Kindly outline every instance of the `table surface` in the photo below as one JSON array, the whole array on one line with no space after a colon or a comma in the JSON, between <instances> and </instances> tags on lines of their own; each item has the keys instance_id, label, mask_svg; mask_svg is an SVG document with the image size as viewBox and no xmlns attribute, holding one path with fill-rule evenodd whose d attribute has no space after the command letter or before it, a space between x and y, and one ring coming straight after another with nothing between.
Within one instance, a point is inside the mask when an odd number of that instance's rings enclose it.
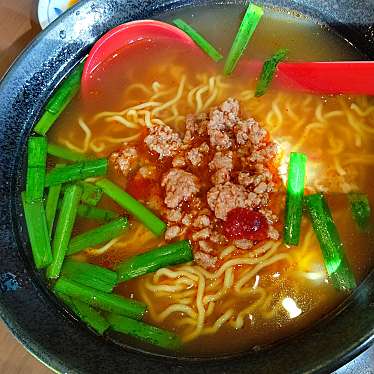
<instances>
[{"instance_id":1,"label":"table surface","mask_svg":"<svg viewBox=\"0 0 374 374\"><path fill-rule=\"evenodd\" d=\"M40 30L37 20L36 10L37 6L37 0L0 0L0 78L16 57ZM51 373L51 370L45 367L22 347L6 328L4 324L0 323L0 374L46 374ZM354 372L358 374L374 374L374 346L372 348L344 367L334 374L346 374Z\"/></svg>"}]
</instances>

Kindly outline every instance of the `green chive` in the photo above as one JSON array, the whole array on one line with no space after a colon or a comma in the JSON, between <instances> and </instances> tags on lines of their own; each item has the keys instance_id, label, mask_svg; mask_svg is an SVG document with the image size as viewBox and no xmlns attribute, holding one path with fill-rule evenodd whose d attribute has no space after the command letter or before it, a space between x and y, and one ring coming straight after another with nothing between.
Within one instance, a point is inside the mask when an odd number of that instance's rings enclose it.
<instances>
[{"instance_id":1,"label":"green chive","mask_svg":"<svg viewBox=\"0 0 374 374\"><path fill-rule=\"evenodd\" d=\"M185 263L193 260L193 256L190 243L186 240L180 241L162 246L149 251L132 257L119 264L116 269L118 276L118 281L121 282L129 280L146 274L150 272L153 272L161 268L182 263Z\"/></svg>"},{"instance_id":2,"label":"green chive","mask_svg":"<svg viewBox=\"0 0 374 374\"><path fill-rule=\"evenodd\" d=\"M124 217L116 219L116 220L86 232L82 234L78 235L71 239L67 251L67 255L71 255L81 251L111 240L116 237L120 236L128 226L128 222L127 218Z\"/></svg>"},{"instance_id":3,"label":"green chive","mask_svg":"<svg viewBox=\"0 0 374 374\"><path fill-rule=\"evenodd\" d=\"M77 163L62 167L52 169L51 171L47 173L45 180L45 184L47 187L58 184L79 180L83 180L87 178L94 177L102 176L107 174L108 163L107 159L101 158L103 159L90 160Z\"/></svg>"},{"instance_id":4,"label":"green chive","mask_svg":"<svg viewBox=\"0 0 374 374\"><path fill-rule=\"evenodd\" d=\"M191 26L181 19L173 19L173 23L180 29L190 36L193 41L209 56L216 62L217 62L223 59L223 55L209 42Z\"/></svg>"},{"instance_id":5,"label":"green chive","mask_svg":"<svg viewBox=\"0 0 374 374\"><path fill-rule=\"evenodd\" d=\"M90 327L95 330L98 334L102 335L110 326L107 320L97 311L87 304L80 301L72 298L61 293L56 293L59 298L84 322Z\"/></svg>"},{"instance_id":6,"label":"green chive","mask_svg":"<svg viewBox=\"0 0 374 374\"><path fill-rule=\"evenodd\" d=\"M251 3L248 7L235 38L225 63L224 69L224 73L227 75L231 74L234 70L240 58L244 52L256 28L264 13L262 8Z\"/></svg>"},{"instance_id":7,"label":"green chive","mask_svg":"<svg viewBox=\"0 0 374 374\"><path fill-rule=\"evenodd\" d=\"M269 59L265 61L262 70L261 74L256 87L255 96L259 97L265 94L266 91L270 85L274 77L278 64L285 59L288 53L288 49L280 49Z\"/></svg>"},{"instance_id":8,"label":"green chive","mask_svg":"<svg viewBox=\"0 0 374 374\"><path fill-rule=\"evenodd\" d=\"M49 143L48 146L48 154L62 159L75 162L82 161L89 159L90 158L86 155L69 149L56 144Z\"/></svg>"},{"instance_id":9,"label":"green chive","mask_svg":"<svg viewBox=\"0 0 374 374\"><path fill-rule=\"evenodd\" d=\"M97 186L93 184L85 182L80 182L79 184L82 188L83 190L81 199L82 203L84 203L92 206L96 206L102 198L103 192L100 187Z\"/></svg>"},{"instance_id":10,"label":"green chive","mask_svg":"<svg viewBox=\"0 0 374 374\"><path fill-rule=\"evenodd\" d=\"M30 137L28 141L28 158L27 169L26 192L26 198L30 201L38 200L43 199L44 195L45 179L46 168L47 148L47 141L45 137Z\"/></svg>"},{"instance_id":11,"label":"green chive","mask_svg":"<svg viewBox=\"0 0 374 374\"><path fill-rule=\"evenodd\" d=\"M62 276L70 280L96 289L105 292L110 293L117 284L117 274L111 270L95 265L81 262L70 259L65 259L61 272Z\"/></svg>"},{"instance_id":12,"label":"green chive","mask_svg":"<svg viewBox=\"0 0 374 374\"><path fill-rule=\"evenodd\" d=\"M53 227L56 214L60 195L62 185L61 184L49 187L47 198L46 207L45 212L46 210L46 215L47 223L49 231L49 236L51 237L52 235Z\"/></svg>"},{"instance_id":13,"label":"green chive","mask_svg":"<svg viewBox=\"0 0 374 374\"><path fill-rule=\"evenodd\" d=\"M104 178L95 183L102 188L103 192L116 202L123 208L133 215L141 222L151 231L158 236L162 235L166 228L166 224L161 220L152 212L135 199L121 188L112 182Z\"/></svg>"},{"instance_id":14,"label":"green chive","mask_svg":"<svg viewBox=\"0 0 374 374\"><path fill-rule=\"evenodd\" d=\"M127 299L114 294L109 294L77 283L61 277L55 284L54 289L57 293L61 293L88 304L93 308L115 313L136 319L142 319L146 309L146 305L140 302L131 299Z\"/></svg>"},{"instance_id":15,"label":"green chive","mask_svg":"<svg viewBox=\"0 0 374 374\"><path fill-rule=\"evenodd\" d=\"M284 229L284 240L287 245L298 245L300 238L301 223L303 207L303 201L306 166L307 158L304 154L292 152L290 156L290 160L288 170L287 195L286 196L285 222Z\"/></svg>"},{"instance_id":16,"label":"green chive","mask_svg":"<svg viewBox=\"0 0 374 374\"><path fill-rule=\"evenodd\" d=\"M342 290L349 290L356 287L356 281L354 275L346 258L344 246L341 240L330 211L327 202L322 194L315 194L304 197L308 209L314 231L319 241L323 256L326 269L329 276L335 288Z\"/></svg>"},{"instance_id":17,"label":"green chive","mask_svg":"<svg viewBox=\"0 0 374 374\"><path fill-rule=\"evenodd\" d=\"M52 261L52 254L48 229L44 207L43 201L39 200L29 201L26 197L24 191L21 196L24 210L25 218L31 246L34 262L37 269L41 269L49 265Z\"/></svg>"},{"instance_id":18,"label":"green chive","mask_svg":"<svg viewBox=\"0 0 374 374\"><path fill-rule=\"evenodd\" d=\"M78 213L77 211L78 216L97 221L102 221L106 222L114 220L114 219L119 217L119 214L116 212L87 205L81 203L78 207Z\"/></svg>"},{"instance_id":19,"label":"green chive","mask_svg":"<svg viewBox=\"0 0 374 374\"><path fill-rule=\"evenodd\" d=\"M81 197L82 189L77 185L70 185L65 191L60 212L57 223L52 245L53 260L47 270L47 278L56 278L59 276L60 272L68 246L75 221L78 205Z\"/></svg>"},{"instance_id":20,"label":"green chive","mask_svg":"<svg viewBox=\"0 0 374 374\"><path fill-rule=\"evenodd\" d=\"M177 350L181 348L181 342L178 336L171 332L137 321L121 316L114 314L109 314L107 319L110 324L112 329L117 332L129 335L150 344L158 346L166 349L173 350Z\"/></svg>"},{"instance_id":21,"label":"green chive","mask_svg":"<svg viewBox=\"0 0 374 374\"><path fill-rule=\"evenodd\" d=\"M50 128L65 109L67 106L78 92L80 87L80 83L84 65L82 61L65 80L61 84L57 89L47 104L44 113L38 122L35 126L34 131L41 135L45 135Z\"/></svg>"}]
</instances>

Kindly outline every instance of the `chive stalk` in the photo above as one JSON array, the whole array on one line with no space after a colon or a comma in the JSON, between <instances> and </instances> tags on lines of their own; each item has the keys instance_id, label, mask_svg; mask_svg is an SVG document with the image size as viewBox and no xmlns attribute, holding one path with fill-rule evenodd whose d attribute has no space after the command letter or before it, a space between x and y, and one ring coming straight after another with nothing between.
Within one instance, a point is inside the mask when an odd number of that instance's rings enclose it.
<instances>
[{"instance_id":1,"label":"chive stalk","mask_svg":"<svg viewBox=\"0 0 374 374\"><path fill-rule=\"evenodd\" d=\"M26 197L24 191L21 195L27 228L31 245L34 262L37 269L41 269L49 265L52 261L52 254L48 229L44 207L43 201L39 200L29 201Z\"/></svg>"},{"instance_id":2,"label":"chive stalk","mask_svg":"<svg viewBox=\"0 0 374 374\"><path fill-rule=\"evenodd\" d=\"M112 313L108 315L107 319L112 329L117 332L129 335L150 344L158 346L166 349L173 350L177 350L181 348L181 342L178 336L171 332L137 321L121 316Z\"/></svg>"},{"instance_id":3,"label":"chive stalk","mask_svg":"<svg viewBox=\"0 0 374 374\"><path fill-rule=\"evenodd\" d=\"M313 194L305 197L305 202L308 209L314 231L319 241L323 256L326 269L329 276L335 288L343 291L353 289L356 285L356 281L354 275L346 258L344 247L332 217L330 210L326 201L322 194Z\"/></svg>"},{"instance_id":4,"label":"chive stalk","mask_svg":"<svg viewBox=\"0 0 374 374\"><path fill-rule=\"evenodd\" d=\"M102 188L103 192L116 202L123 208L133 215L141 222L151 231L156 235L159 236L164 232L166 228L166 224L153 213L144 206L130 195L124 191L117 185L107 179L104 178L96 182L96 186L97 185Z\"/></svg>"},{"instance_id":5,"label":"chive stalk","mask_svg":"<svg viewBox=\"0 0 374 374\"><path fill-rule=\"evenodd\" d=\"M82 195L81 199L82 203L89 204L87 205L95 206L98 204L102 197L103 193L101 189L97 186L91 183L85 182L80 182L79 184L82 188Z\"/></svg>"},{"instance_id":6,"label":"chive stalk","mask_svg":"<svg viewBox=\"0 0 374 374\"><path fill-rule=\"evenodd\" d=\"M81 217L97 221L103 221L105 222L113 220L119 217L119 214L116 212L91 206L83 204L78 205L78 210L77 215Z\"/></svg>"},{"instance_id":7,"label":"chive stalk","mask_svg":"<svg viewBox=\"0 0 374 374\"><path fill-rule=\"evenodd\" d=\"M70 280L107 293L110 293L117 284L117 276L116 272L110 270L96 265L81 262L70 259L65 259L61 272L62 276Z\"/></svg>"},{"instance_id":8,"label":"chive stalk","mask_svg":"<svg viewBox=\"0 0 374 374\"><path fill-rule=\"evenodd\" d=\"M49 231L49 236L51 237L52 235L53 227L56 214L60 195L62 185L61 184L49 187L46 204L46 208L45 208L47 223Z\"/></svg>"},{"instance_id":9,"label":"chive stalk","mask_svg":"<svg viewBox=\"0 0 374 374\"><path fill-rule=\"evenodd\" d=\"M287 245L298 245L300 239L301 223L303 208L303 199L306 168L307 156L301 153L291 152L288 170L287 195L286 196L285 222L284 229L284 240Z\"/></svg>"},{"instance_id":10,"label":"chive stalk","mask_svg":"<svg viewBox=\"0 0 374 374\"><path fill-rule=\"evenodd\" d=\"M60 212L57 223L52 245L53 260L47 270L47 278L56 278L59 276L64 259L70 239L76 216L78 205L81 197L82 189L77 185L70 185L65 191Z\"/></svg>"},{"instance_id":11,"label":"chive stalk","mask_svg":"<svg viewBox=\"0 0 374 374\"><path fill-rule=\"evenodd\" d=\"M61 293L90 305L91 307L126 316L135 319L142 319L146 309L146 305L140 302L122 297L114 294L109 294L74 282L61 277L55 284L54 289L57 293Z\"/></svg>"},{"instance_id":12,"label":"chive stalk","mask_svg":"<svg viewBox=\"0 0 374 374\"><path fill-rule=\"evenodd\" d=\"M78 92L80 87L80 83L84 65L82 61L66 79L62 82L46 105L45 110L42 116L38 122L35 126L34 131L41 135L45 135L50 128L65 109L67 106Z\"/></svg>"},{"instance_id":13,"label":"chive stalk","mask_svg":"<svg viewBox=\"0 0 374 374\"><path fill-rule=\"evenodd\" d=\"M217 62L223 59L223 57L221 53L208 41L191 26L181 19L173 19L173 22L176 26L187 34L202 50L216 62Z\"/></svg>"},{"instance_id":14,"label":"chive stalk","mask_svg":"<svg viewBox=\"0 0 374 374\"><path fill-rule=\"evenodd\" d=\"M273 79L279 63L285 59L288 53L288 49L279 49L273 56L264 62L260 76L256 86L255 97L259 97L265 94L266 91L270 85Z\"/></svg>"},{"instance_id":15,"label":"chive stalk","mask_svg":"<svg viewBox=\"0 0 374 374\"><path fill-rule=\"evenodd\" d=\"M48 154L52 155L52 156L66 160L75 162L82 161L89 159L87 155L74 151L59 145L50 143L48 145Z\"/></svg>"},{"instance_id":16,"label":"chive stalk","mask_svg":"<svg viewBox=\"0 0 374 374\"><path fill-rule=\"evenodd\" d=\"M72 298L61 293L56 293L59 298L84 322L90 327L95 330L98 334L102 335L110 326L109 322L97 311L89 305L78 300Z\"/></svg>"},{"instance_id":17,"label":"chive stalk","mask_svg":"<svg viewBox=\"0 0 374 374\"><path fill-rule=\"evenodd\" d=\"M124 261L117 266L116 271L118 275L118 281L121 282L129 280L146 274L150 272L154 272L160 268L187 262L192 261L193 257L190 243L186 240L180 241L162 246L149 251L132 257Z\"/></svg>"},{"instance_id":18,"label":"chive stalk","mask_svg":"<svg viewBox=\"0 0 374 374\"><path fill-rule=\"evenodd\" d=\"M115 220L111 222L86 232L82 234L78 235L71 239L67 251L67 255L71 255L81 251L111 240L116 237L120 236L128 226L128 222L127 218L123 217Z\"/></svg>"},{"instance_id":19,"label":"chive stalk","mask_svg":"<svg viewBox=\"0 0 374 374\"><path fill-rule=\"evenodd\" d=\"M27 168L26 191L26 198L30 201L42 199L44 195L45 179L46 168L47 148L47 141L45 137L30 137L28 141L28 146L27 150L28 156Z\"/></svg>"},{"instance_id":20,"label":"chive stalk","mask_svg":"<svg viewBox=\"0 0 374 374\"><path fill-rule=\"evenodd\" d=\"M264 12L262 8L253 4L250 4L247 9L240 26L231 48L225 63L224 69L224 73L227 75L231 74L234 70L240 58L244 52L248 44L262 17Z\"/></svg>"},{"instance_id":21,"label":"chive stalk","mask_svg":"<svg viewBox=\"0 0 374 374\"><path fill-rule=\"evenodd\" d=\"M368 197L365 193L353 192L348 194L348 197L350 202L351 210L353 218L356 223L359 230L365 232L370 229L370 225L371 209Z\"/></svg>"},{"instance_id":22,"label":"chive stalk","mask_svg":"<svg viewBox=\"0 0 374 374\"><path fill-rule=\"evenodd\" d=\"M106 175L108 166L108 160L103 158L102 159L90 160L77 163L69 165L63 167L55 168L48 172L45 179L45 184L47 187L58 184L61 184L78 180L83 180L90 177L96 177Z\"/></svg>"}]
</instances>

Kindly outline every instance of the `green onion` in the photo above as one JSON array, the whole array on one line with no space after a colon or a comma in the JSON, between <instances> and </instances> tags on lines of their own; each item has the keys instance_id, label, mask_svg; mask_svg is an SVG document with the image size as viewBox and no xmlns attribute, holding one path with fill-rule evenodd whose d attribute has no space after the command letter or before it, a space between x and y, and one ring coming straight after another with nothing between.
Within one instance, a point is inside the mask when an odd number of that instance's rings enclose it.
<instances>
[{"instance_id":1,"label":"green onion","mask_svg":"<svg viewBox=\"0 0 374 374\"><path fill-rule=\"evenodd\" d=\"M56 91L48 102L45 109L44 113L38 122L35 126L34 131L41 135L45 135L50 128L61 114L74 97L78 92L80 87L80 83L84 65L83 62L78 65L68 77L64 80L60 86Z\"/></svg>"},{"instance_id":2,"label":"green onion","mask_svg":"<svg viewBox=\"0 0 374 374\"><path fill-rule=\"evenodd\" d=\"M99 187L93 184L85 182L81 182L78 184L82 187L83 191L81 199L82 203L84 203L92 206L96 206L102 198L103 192Z\"/></svg>"},{"instance_id":3,"label":"green onion","mask_svg":"<svg viewBox=\"0 0 374 374\"><path fill-rule=\"evenodd\" d=\"M49 143L48 146L48 153L53 156L66 160L75 162L82 161L89 159L90 158L86 155L69 149L56 144L53 144Z\"/></svg>"},{"instance_id":4,"label":"green onion","mask_svg":"<svg viewBox=\"0 0 374 374\"><path fill-rule=\"evenodd\" d=\"M59 298L84 322L90 327L95 330L98 334L102 335L110 326L107 320L97 311L87 304L80 301L72 298L61 293L56 293Z\"/></svg>"},{"instance_id":5,"label":"green onion","mask_svg":"<svg viewBox=\"0 0 374 374\"><path fill-rule=\"evenodd\" d=\"M128 226L128 222L127 218L124 217L116 219L116 220L76 236L72 238L68 246L67 255L71 255L86 249L105 242L109 241L114 238L120 236Z\"/></svg>"},{"instance_id":6,"label":"green onion","mask_svg":"<svg viewBox=\"0 0 374 374\"><path fill-rule=\"evenodd\" d=\"M64 259L75 221L78 206L82 191L78 185L70 185L66 190L64 194L61 210L58 219L52 245L53 260L47 270L47 278L58 278Z\"/></svg>"},{"instance_id":7,"label":"green onion","mask_svg":"<svg viewBox=\"0 0 374 374\"><path fill-rule=\"evenodd\" d=\"M354 275L345 256L344 247L334 222L328 205L323 195L319 194L305 196L306 207L307 206L312 223L313 228L319 241L323 256L326 269L329 276L334 286L335 287L340 290L348 290L356 287L356 283Z\"/></svg>"},{"instance_id":8,"label":"green onion","mask_svg":"<svg viewBox=\"0 0 374 374\"><path fill-rule=\"evenodd\" d=\"M34 200L42 199L44 195L45 179L46 168L47 148L47 141L45 137L30 137L28 141L28 160L27 169L26 192L26 197L30 202Z\"/></svg>"},{"instance_id":9,"label":"green onion","mask_svg":"<svg viewBox=\"0 0 374 374\"><path fill-rule=\"evenodd\" d=\"M47 173L45 180L45 185L48 187L53 185L60 184L77 180L83 180L90 177L94 177L106 175L108 166L108 160L103 158L101 159L91 160L77 163L62 167L52 169L51 171Z\"/></svg>"},{"instance_id":10,"label":"green onion","mask_svg":"<svg viewBox=\"0 0 374 374\"><path fill-rule=\"evenodd\" d=\"M141 222L151 231L156 235L159 236L164 232L166 228L166 224L161 220L152 212L149 210L130 195L124 191L118 186L109 180L104 178L95 183L102 188L103 192L116 202L123 208L133 215Z\"/></svg>"},{"instance_id":11,"label":"green onion","mask_svg":"<svg viewBox=\"0 0 374 374\"><path fill-rule=\"evenodd\" d=\"M368 197L365 193L353 192L348 194L349 199L351 207L352 215L359 229L364 232L368 231L370 227L371 208Z\"/></svg>"},{"instance_id":12,"label":"green onion","mask_svg":"<svg viewBox=\"0 0 374 374\"><path fill-rule=\"evenodd\" d=\"M142 319L146 309L146 305L134 300L124 298L114 294L109 294L74 282L61 277L55 284L54 288L57 293L61 293L88 304L94 308L100 309L106 311L115 313L136 319Z\"/></svg>"},{"instance_id":13,"label":"green onion","mask_svg":"<svg viewBox=\"0 0 374 374\"><path fill-rule=\"evenodd\" d=\"M77 214L78 216L93 220L102 221L110 221L114 219L119 217L119 214L116 212L87 205L83 204L78 205L78 210Z\"/></svg>"},{"instance_id":14,"label":"green onion","mask_svg":"<svg viewBox=\"0 0 374 374\"><path fill-rule=\"evenodd\" d=\"M181 19L173 19L173 23L180 29L190 36L193 41L208 55L216 62L217 62L223 59L223 55L209 42L191 26Z\"/></svg>"},{"instance_id":15,"label":"green onion","mask_svg":"<svg viewBox=\"0 0 374 374\"><path fill-rule=\"evenodd\" d=\"M41 269L49 265L52 261L52 254L48 229L44 207L42 200L28 201L25 195L25 191L22 194L22 199L26 223L30 241L34 262L37 269Z\"/></svg>"},{"instance_id":16,"label":"green onion","mask_svg":"<svg viewBox=\"0 0 374 374\"><path fill-rule=\"evenodd\" d=\"M48 195L47 196L46 209L45 209L48 228L49 230L49 236L51 237L52 235L53 227L56 214L60 195L62 185L61 184L49 187Z\"/></svg>"},{"instance_id":17,"label":"green onion","mask_svg":"<svg viewBox=\"0 0 374 374\"><path fill-rule=\"evenodd\" d=\"M110 293L117 284L117 274L110 270L99 266L81 262L69 259L65 259L61 272L62 276L70 280L96 289L105 292Z\"/></svg>"},{"instance_id":18,"label":"green onion","mask_svg":"<svg viewBox=\"0 0 374 374\"><path fill-rule=\"evenodd\" d=\"M181 345L181 341L177 335L171 332L137 321L121 316L113 314L109 314L107 319L110 324L112 329L117 332L126 334L139 339L147 343L171 350L176 350L180 349Z\"/></svg>"},{"instance_id":19,"label":"green onion","mask_svg":"<svg viewBox=\"0 0 374 374\"><path fill-rule=\"evenodd\" d=\"M264 13L262 8L253 4L250 4L245 14L238 31L231 48L228 56L225 63L224 69L224 73L227 75L231 74L234 70L240 58L244 52L258 24Z\"/></svg>"},{"instance_id":20,"label":"green onion","mask_svg":"<svg viewBox=\"0 0 374 374\"><path fill-rule=\"evenodd\" d=\"M265 94L266 91L270 85L274 77L278 64L285 59L288 53L288 49L280 49L269 59L264 62L260 77L257 84L255 94L256 97L259 97Z\"/></svg>"},{"instance_id":21,"label":"green onion","mask_svg":"<svg viewBox=\"0 0 374 374\"><path fill-rule=\"evenodd\" d=\"M300 238L301 220L302 218L303 204L304 186L307 158L304 154L292 152L290 156L290 160L288 170L287 195L286 196L285 222L284 229L284 240L287 245L298 245Z\"/></svg>"},{"instance_id":22,"label":"green onion","mask_svg":"<svg viewBox=\"0 0 374 374\"><path fill-rule=\"evenodd\" d=\"M187 240L183 240L174 243L168 244L141 254L132 257L119 264L116 269L118 276L118 281L121 282L129 280L143 275L150 272L153 272L161 268L187 262L192 261L193 256L190 244Z\"/></svg>"}]
</instances>

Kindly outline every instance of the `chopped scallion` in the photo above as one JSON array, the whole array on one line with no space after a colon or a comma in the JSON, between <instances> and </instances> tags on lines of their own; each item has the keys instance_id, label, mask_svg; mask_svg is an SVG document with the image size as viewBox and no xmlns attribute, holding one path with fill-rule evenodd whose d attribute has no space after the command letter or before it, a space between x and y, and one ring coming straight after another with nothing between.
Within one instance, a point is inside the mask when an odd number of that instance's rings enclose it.
<instances>
[{"instance_id":1,"label":"chopped scallion","mask_svg":"<svg viewBox=\"0 0 374 374\"><path fill-rule=\"evenodd\" d=\"M66 259L63 264L62 268L61 273L65 278L70 280L96 289L105 292L110 293L117 284L117 274L111 270L95 265L81 262L70 259Z\"/></svg>"},{"instance_id":2,"label":"chopped scallion","mask_svg":"<svg viewBox=\"0 0 374 374\"><path fill-rule=\"evenodd\" d=\"M41 269L49 265L52 261L52 254L49 233L46 218L43 201L39 200L30 201L26 198L25 193L22 193L22 200L26 223L30 241L34 262L37 269Z\"/></svg>"},{"instance_id":3,"label":"chopped scallion","mask_svg":"<svg viewBox=\"0 0 374 374\"><path fill-rule=\"evenodd\" d=\"M285 222L284 229L284 240L287 245L298 245L300 239L301 217L302 219L303 203L304 187L306 168L307 157L304 154L292 152L290 156L290 160L288 170L287 195L286 196Z\"/></svg>"},{"instance_id":4,"label":"chopped scallion","mask_svg":"<svg viewBox=\"0 0 374 374\"><path fill-rule=\"evenodd\" d=\"M248 7L240 26L231 48L225 63L224 69L224 73L227 75L231 74L234 70L240 58L244 52L246 48L264 13L262 8L251 3Z\"/></svg>"},{"instance_id":5,"label":"chopped scallion","mask_svg":"<svg viewBox=\"0 0 374 374\"><path fill-rule=\"evenodd\" d=\"M69 76L65 79L57 89L47 104L44 113L38 122L35 126L34 131L41 135L45 135L50 128L61 114L77 93L80 87L80 83L84 65L83 61L77 66Z\"/></svg>"},{"instance_id":6,"label":"chopped scallion","mask_svg":"<svg viewBox=\"0 0 374 374\"><path fill-rule=\"evenodd\" d=\"M121 282L144 275L150 272L154 272L160 268L187 262L192 261L193 257L190 243L186 240L182 240L177 242L165 245L146 252L132 257L119 264L116 269L118 276L118 281Z\"/></svg>"},{"instance_id":7,"label":"chopped scallion","mask_svg":"<svg viewBox=\"0 0 374 374\"><path fill-rule=\"evenodd\" d=\"M114 238L120 236L128 226L128 222L127 218L123 217L115 220L111 222L86 232L82 234L78 235L71 239L67 251L67 255L71 255L83 250L105 242L109 241Z\"/></svg>"},{"instance_id":8,"label":"chopped scallion","mask_svg":"<svg viewBox=\"0 0 374 374\"><path fill-rule=\"evenodd\" d=\"M182 344L178 336L171 332L137 321L121 316L114 314L109 314L107 318L111 326L114 331L132 336L150 344L158 346L167 349L172 350L176 350L180 348Z\"/></svg>"},{"instance_id":9,"label":"chopped scallion","mask_svg":"<svg viewBox=\"0 0 374 374\"><path fill-rule=\"evenodd\" d=\"M58 278L68 246L75 221L78 205L81 197L82 189L77 185L70 185L65 191L60 212L59 215L53 240L52 247L53 260L47 270L47 278Z\"/></svg>"},{"instance_id":10,"label":"chopped scallion","mask_svg":"<svg viewBox=\"0 0 374 374\"><path fill-rule=\"evenodd\" d=\"M319 241L323 256L326 269L329 277L336 288L340 290L348 290L353 289L356 285L355 277L346 258L344 247L332 217L330 210L326 201L322 194L315 194L304 197L308 209L314 231Z\"/></svg>"},{"instance_id":11,"label":"chopped scallion","mask_svg":"<svg viewBox=\"0 0 374 374\"><path fill-rule=\"evenodd\" d=\"M278 64L286 58L288 51L287 49L280 49L269 59L264 62L260 77L257 83L255 94L256 97L259 97L265 94L266 91L270 85L274 77Z\"/></svg>"},{"instance_id":12,"label":"chopped scallion","mask_svg":"<svg viewBox=\"0 0 374 374\"><path fill-rule=\"evenodd\" d=\"M55 291L79 300L95 308L137 319L142 319L146 309L146 305L140 302L131 299L127 299L115 294L109 294L77 283L66 279L61 276L55 284L54 289Z\"/></svg>"},{"instance_id":13,"label":"chopped scallion","mask_svg":"<svg viewBox=\"0 0 374 374\"><path fill-rule=\"evenodd\" d=\"M123 208L133 215L141 222L151 231L156 235L159 236L164 232L166 228L166 224L153 213L121 188L117 185L107 179L104 178L95 183L102 188L103 192L116 202Z\"/></svg>"},{"instance_id":14,"label":"chopped scallion","mask_svg":"<svg viewBox=\"0 0 374 374\"><path fill-rule=\"evenodd\" d=\"M100 159L85 161L57 168L57 167L48 172L45 179L45 184L47 187L58 184L79 180L83 180L87 178L94 177L103 176L107 174L108 162L106 158Z\"/></svg>"},{"instance_id":15,"label":"chopped scallion","mask_svg":"<svg viewBox=\"0 0 374 374\"><path fill-rule=\"evenodd\" d=\"M208 55L216 62L217 62L223 59L223 55L209 42L191 26L181 19L173 19L173 23L180 29L190 36L193 41Z\"/></svg>"}]
</instances>

